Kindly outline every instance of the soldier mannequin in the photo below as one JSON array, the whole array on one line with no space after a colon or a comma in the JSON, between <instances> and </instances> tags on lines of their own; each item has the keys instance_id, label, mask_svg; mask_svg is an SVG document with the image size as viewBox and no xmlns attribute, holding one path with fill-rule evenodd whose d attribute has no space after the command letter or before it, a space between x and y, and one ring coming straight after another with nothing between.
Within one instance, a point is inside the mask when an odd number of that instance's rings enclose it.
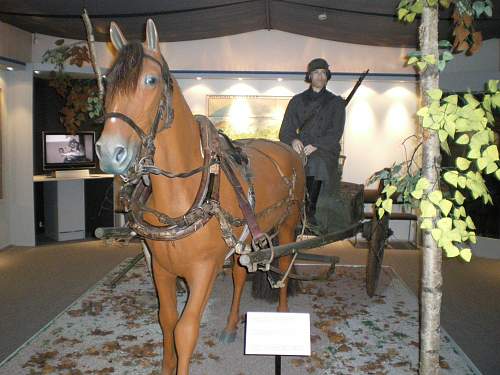
<instances>
[{"instance_id":1,"label":"soldier mannequin","mask_svg":"<svg viewBox=\"0 0 500 375\"><path fill-rule=\"evenodd\" d=\"M306 202L306 213L308 222L314 226L317 225L315 218L316 206L322 185L328 184L331 186L333 178L337 172L340 149L340 140L343 134L345 119L345 101L339 96L335 95L326 89L326 85L331 77L328 63L323 58L316 58L309 62L305 78L306 82L310 83L309 89L293 97L289 103L285 113L279 134L280 141L289 144L298 153L307 157L305 167L308 198Z\"/></svg>"}]
</instances>

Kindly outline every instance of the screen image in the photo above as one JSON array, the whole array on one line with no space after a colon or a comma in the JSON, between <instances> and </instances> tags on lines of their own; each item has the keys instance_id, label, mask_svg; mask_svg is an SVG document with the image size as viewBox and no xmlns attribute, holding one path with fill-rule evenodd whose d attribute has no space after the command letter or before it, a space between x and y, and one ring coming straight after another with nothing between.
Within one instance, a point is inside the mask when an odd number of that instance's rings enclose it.
<instances>
[{"instance_id":1,"label":"screen image","mask_svg":"<svg viewBox=\"0 0 500 375\"><path fill-rule=\"evenodd\" d=\"M93 162L93 134L87 134L66 135L62 134L46 134L45 143L46 163L51 164L69 164Z\"/></svg>"}]
</instances>

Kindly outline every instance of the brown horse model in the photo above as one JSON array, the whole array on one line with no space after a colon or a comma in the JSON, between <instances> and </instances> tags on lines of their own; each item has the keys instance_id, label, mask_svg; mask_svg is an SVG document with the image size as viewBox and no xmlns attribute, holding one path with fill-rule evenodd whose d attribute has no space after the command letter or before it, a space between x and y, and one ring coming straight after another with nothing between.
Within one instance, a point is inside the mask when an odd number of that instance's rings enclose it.
<instances>
[{"instance_id":1,"label":"brown horse model","mask_svg":"<svg viewBox=\"0 0 500 375\"><path fill-rule=\"evenodd\" d=\"M280 244L295 241L294 231L300 219L304 194L304 174L300 159L289 147L281 143L264 140L247 140L234 147L223 137L214 132L208 121L193 116L160 51L156 28L152 20L147 21L145 43L127 43L116 24L111 25L111 40L120 53L109 73L105 106L106 120L103 132L96 146L102 170L121 176L125 182L125 192L130 191L128 206L132 213L129 217L131 228L144 238L152 254L153 277L159 298L159 319L163 334L164 356L162 374L188 374L190 359L197 343L201 318L215 279L231 247L231 239L242 238L242 233L250 227L251 216L247 219L244 207L249 207L248 200L242 203L241 196L255 196L255 217L258 229L265 233L277 228ZM234 295L225 333L230 335L236 333L239 317L239 305L247 271L239 265L236 253L233 265ZM176 276L184 278L189 286L189 296L182 315L178 318L176 298ZM280 290L278 311L288 311L286 287ZM281 257L279 261L281 271L286 270L291 260L287 257ZM233 187L240 184L240 193ZM251 243L250 235L244 242ZM255 226L249 230L254 235Z\"/></svg>"}]
</instances>

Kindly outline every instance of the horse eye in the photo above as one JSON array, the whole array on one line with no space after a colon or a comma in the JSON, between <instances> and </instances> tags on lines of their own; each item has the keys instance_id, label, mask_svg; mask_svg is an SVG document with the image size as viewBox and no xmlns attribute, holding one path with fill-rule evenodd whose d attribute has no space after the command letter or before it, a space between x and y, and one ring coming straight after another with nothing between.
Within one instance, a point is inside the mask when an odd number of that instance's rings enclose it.
<instances>
[{"instance_id":1,"label":"horse eye","mask_svg":"<svg viewBox=\"0 0 500 375\"><path fill-rule=\"evenodd\" d=\"M146 76L144 81L145 85L149 86L153 86L156 85L157 81L158 81L156 77L154 76Z\"/></svg>"}]
</instances>

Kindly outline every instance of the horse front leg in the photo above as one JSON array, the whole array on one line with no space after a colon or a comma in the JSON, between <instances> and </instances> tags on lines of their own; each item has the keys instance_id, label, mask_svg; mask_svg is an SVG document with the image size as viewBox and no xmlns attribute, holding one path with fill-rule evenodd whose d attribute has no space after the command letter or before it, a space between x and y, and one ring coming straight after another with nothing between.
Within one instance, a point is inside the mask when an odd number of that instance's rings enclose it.
<instances>
[{"instance_id":1,"label":"horse front leg","mask_svg":"<svg viewBox=\"0 0 500 375\"><path fill-rule=\"evenodd\" d=\"M230 313L229 313L226 326L219 336L220 341L224 343L232 343L235 339L239 321L240 303L247 275L246 269L239 264L239 256L235 255L233 259L232 271L233 283L233 295Z\"/></svg>"},{"instance_id":2,"label":"horse front leg","mask_svg":"<svg viewBox=\"0 0 500 375\"><path fill-rule=\"evenodd\" d=\"M291 216L290 219L285 222L281 229L279 233L279 241L280 245L284 245L295 241L295 230L296 222L294 219L299 215L295 216ZM277 310L279 312L288 312L288 278L284 280L285 286L279 290L279 300ZM288 269L291 263L292 257L290 256L283 256L279 258L279 269L283 275Z\"/></svg>"},{"instance_id":3,"label":"horse front leg","mask_svg":"<svg viewBox=\"0 0 500 375\"><path fill-rule=\"evenodd\" d=\"M203 312L210 295L218 270L221 266L204 264L199 267L194 267L190 270L190 274L185 276L190 292L189 297L182 315L177 324L174 332L175 338L175 345L177 350L178 362L177 375L189 375L189 364L198 340L200 324Z\"/></svg>"},{"instance_id":4,"label":"horse front leg","mask_svg":"<svg viewBox=\"0 0 500 375\"><path fill-rule=\"evenodd\" d=\"M177 358L175 349L174 332L178 317L177 310L176 281L176 276L162 268L157 262L152 261L154 279L159 300L159 320L163 335L163 354L162 375L175 375L177 364Z\"/></svg>"}]
</instances>

